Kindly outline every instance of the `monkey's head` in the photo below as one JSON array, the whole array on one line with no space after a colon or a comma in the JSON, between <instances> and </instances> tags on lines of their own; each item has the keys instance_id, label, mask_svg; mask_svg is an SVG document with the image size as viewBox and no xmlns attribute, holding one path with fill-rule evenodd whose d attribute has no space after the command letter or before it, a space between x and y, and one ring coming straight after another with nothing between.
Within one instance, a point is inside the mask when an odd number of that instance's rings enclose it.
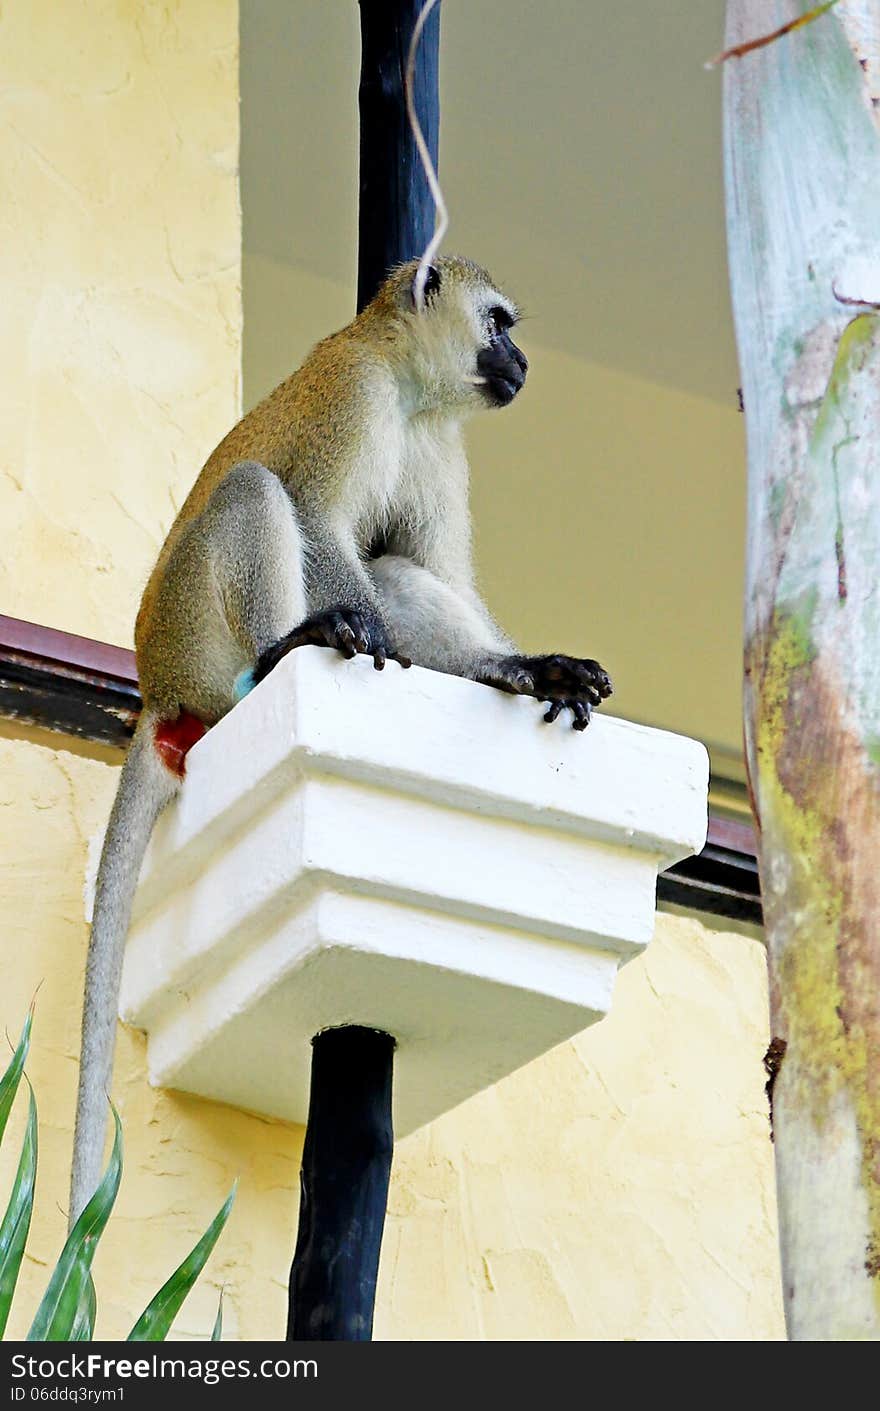
<instances>
[{"instance_id":1,"label":"monkey's head","mask_svg":"<svg viewBox=\"0 0 880 1411\"><path fill-rule=\"evenodd\" d=\"M500 407L508 405L523 387L529 362L510 336L519 315L516 305L498 288L484 269L459 256L440 257L428 268L421 308L417 303L416 279L419 261L411 261L392 272L373 302L391 316L395 357L403 380L410 376L426 404L455 409L463 413L481 406Z\"/></svg>"}]
</instances>

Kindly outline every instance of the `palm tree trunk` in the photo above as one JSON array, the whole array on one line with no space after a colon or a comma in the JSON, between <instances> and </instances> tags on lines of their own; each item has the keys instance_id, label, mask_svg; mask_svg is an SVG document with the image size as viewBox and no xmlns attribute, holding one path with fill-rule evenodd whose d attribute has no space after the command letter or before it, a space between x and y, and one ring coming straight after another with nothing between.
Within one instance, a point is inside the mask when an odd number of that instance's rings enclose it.
<instances>
[{"instance_id":1,"label":"palm tree trunk","mask_svg":"<svg viewBox=\"0 0 880 1411\"><path fill-rule=\"evenodd\" d=\"M749 517L745 617L745 717L747 754L758 825L771 996L773 1105L784 1295L791 1339L880 1339L880 320L880 3L876 0L842 0L813 22L725 65L725 149L729 259L748 437ZM728 0L727 45L737 45L794 20L816 0Z\"/></svg>"}]
</instances>

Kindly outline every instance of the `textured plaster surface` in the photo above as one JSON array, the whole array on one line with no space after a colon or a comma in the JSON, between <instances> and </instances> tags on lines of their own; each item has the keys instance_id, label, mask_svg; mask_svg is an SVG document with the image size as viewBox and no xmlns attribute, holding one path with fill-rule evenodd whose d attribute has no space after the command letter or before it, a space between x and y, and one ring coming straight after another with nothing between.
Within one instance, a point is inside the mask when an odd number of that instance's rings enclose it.
<instances>
[{"instance_id":1,"label":"textured plaster surface","mask_svg":"<svg viewBox=\"0 0 880 1411\"><path fill-rule=\"evenodd\" d=\"M4 390L0 405L0 518L4 539L0 584L1 611L129 646L138 597L168 526L199 465L233 419L239 403L240 303L240 227L238 191L237 6L234 0L124 1L11 0L0 16L0 286L3 292L0 348Z\"/></svg>"},{"instance_id":2,"label":"textured plaster surface","mask_svg":"<svg viewBox=\"0 0 880 1411\"><path fill-rule=\"evenodd\" d=\"M783 1337L772 1163L760 1058L766 1043L766 980L762 946L739 936L709 933L697 921L661 915L649 950L621 970L609 1017L401 1143L396 1155L380 1278L377 1336L384 1338L538 1340L775 1340Z\"/></svg>"},{"instance_id":3,"label":"textured plaster surface","mask_svg":"<svg viewBox=\"0 0 880 1411\"><path fill-rule=\"evenodd\" d=\"M233 0L178 0L174 3L14 0L0 10L0 279L2 283L0 437L0 611L129 645L139 592L177 505L205 454L237 416L240 397L240 223L238 193L237 6ZM105 763L54 747L53 738L0 724L0 986L2 1027L17 1031L34 990L40 985L30 1072L40 1107L38 1204L9 1335L22 1335L63 1241L86 930L81 918L86 839L105 825L117 773ZM237 1198L238 1235L229 1230L211 1265L212 1281L197 1290L177 1324L182 1335L206 1336L216 1310L217 1285L260 1268L262 1294L228 1300L226 1324L230 1337L259 1337L267 1325L263 1313L285 1276L273 1211L281 1203L288 1223L300 1148L300 1133L241 1114L151 1092L145 1084L141 1038L127 1031L120 1038L116 1086L127 1137L126 1171L115 1215L95 1267L101 1305L98 1332L118 1337L194 1241L239 1173L251 1194ZM17 1112L2 1150L0 1204L10 1186L22 1114Z\"/></svg>"},{"instance_id":4,"label":"textured plaster surface","mask_svg":"<svg viewBox=\"0 0 880 1411\"><path fill-rule=\"evenodd\" d=\"M229 1339L280 1336L290 1234L294 1217L302 1131L194 1099L151 1090L146 1082L144 1041L136 1031L120 1029L114 1085L125 1133L125 1165L121 1192L94 1266L99 1302L98 1336L123 1338L141 1309L202 1232L237 1176L241 1182L234 1213L204 1277L178 1317L174 1336L204 1339L211 1331L220 1285L226 1285L224 1325ZM30 1000L39 985L29 1073L38 1100L40 1145L35 1214L8 1336L22 1337L63 1243L79 1040L79 1018L86 939L82 893L88 838L104 826L118 771L102 763L20 740L0 740L0 888L4 917L0 959L1 1024L11 1033L19 1028ZM5 1206L17 1158L26 1104L19 1100L0 1152L0 1206Z\"/></svg>"}]
</instances>

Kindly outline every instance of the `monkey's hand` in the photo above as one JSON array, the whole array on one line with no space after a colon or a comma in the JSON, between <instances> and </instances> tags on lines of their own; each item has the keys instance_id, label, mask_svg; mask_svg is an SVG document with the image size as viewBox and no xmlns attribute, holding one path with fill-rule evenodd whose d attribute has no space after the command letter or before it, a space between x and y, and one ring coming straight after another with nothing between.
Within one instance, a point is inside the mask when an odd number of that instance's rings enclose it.
<instances>
[{"instance_id":1,"label":"monkey's hand","mask_svg":"<svg viewBox=\"0 0 880 1411\"><path fill-rule=\"evenodd\" d=\"M291 632L263 652L253 673L254 685L262 680L288 652L302 645L315 645L334 648L348 658L361 654L372 655L375 670L382 670L389 658L405 668L411 667L411 660L393 650L385 630L378 617L339 606L311 616Z\"/></svg>"},{"instance_id":2,"label":"monkey's hand","mask_svg":"<svg viewBox=\"0 0 880 1411\"><path fill-rule=\"evenodd\" d=\"M495 661L478 678L482 683L515 693L531 695L550 705L543 720L553 722L566 706L573 714L573 729L584 730L589 722L592 710L612 693L612 684L607 674L595 660L579 659L560 654L551 654L537 657L512 656Z\"/></svg>"}]
</instances>

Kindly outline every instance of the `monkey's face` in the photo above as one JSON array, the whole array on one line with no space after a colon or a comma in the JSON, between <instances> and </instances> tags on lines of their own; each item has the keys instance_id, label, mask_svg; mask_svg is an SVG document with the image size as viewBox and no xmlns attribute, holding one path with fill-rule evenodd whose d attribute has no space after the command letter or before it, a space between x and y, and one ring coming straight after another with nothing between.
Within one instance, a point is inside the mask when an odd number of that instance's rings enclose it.
<instances>
[{"instance_id":1,"label":"monkey's face","mask_svg":"<svg viewBox=\"0 0 880 1411\"><path fill-rule=\"evenodd\" d=\"M496 287L487 272L471 262L454 256L441 258L428 268L420 304L416 283L417 264L412 262L398 271L397 306L405 311L407 360L429 404L456 409L460 415L482 407L506 407L523 387L529 362L510 337L518 316L516 306Z\"/></svg>"},{"instance_id":2,"label":"monkey's face","mask_svg":"<svg viewBox=\"0 0 880 1411\"><path fill-rule=\"evenodd\" d=\"M485 395L491 406L499 407L508 405L523 387L529 364L525 356L510 337L510 331L515 321L508 308L502 305L494 305L484 314L484 323L488 344L478 351L476 359L477 373L482 378Z\"/></svg>"}]
</instances>

